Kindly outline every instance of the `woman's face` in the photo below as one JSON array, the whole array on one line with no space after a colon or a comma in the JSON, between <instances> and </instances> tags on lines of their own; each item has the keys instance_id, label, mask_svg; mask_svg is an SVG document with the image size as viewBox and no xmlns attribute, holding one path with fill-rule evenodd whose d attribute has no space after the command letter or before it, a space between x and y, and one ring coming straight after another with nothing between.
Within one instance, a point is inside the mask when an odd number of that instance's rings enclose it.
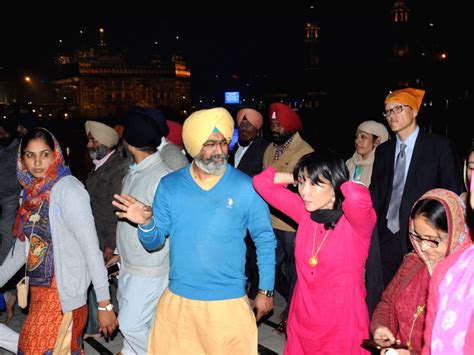
<instances>
[{"instance_id":1,"label":"woman's face","mask_svg":"<svg viewBox=\"0 0 474 355\"><path fill-rule=\"evenodd\" d=\"M437 229L433 225L426 217L418 216L413 220L414 232L410 235L413 241L417 244L419 249L423 254L425 258L429 260L433 265L441 261L445 258L448 248L448 237L447 232ZM437 248L436 246L436 242L438 242Z\"/></svg>"},{"instance_id":2,"label":"woman's face","mask_svg":"<svg viewBox=\"0 0 474 355\"><path fill-rule=\"evenodd\" d=\"M363 159L366 159L369 155L371 151L375 148L377 144L375 140L373 135L364 131L358 130L357 131L355 137L355 148L357 152L357 153L361 155Z\"/></svg>"},{"instance_id":3,"label":"woman's face","mask_svg":"<svg viewBox=\"0 0 474 355\"><path fill-rule=\"evenodd\" d=\"M472 172L474 169L474 151L470 153L467 159L467 178L468 183L470 183L472 176Z\"/></svg>"},{"instance_id":4,"label":"woman's face","mask_svg":"<svg viewBox=\"0 0 474 355\"><path fill-rule=\"evenodd\" d=\"M334 198L335 194L334 189L330 183L330 182L325 179L320 179L323 181L318 184L314 183L310 178L305 171L303 175L298 179L298 191L300 195L304 202L305 208L308 212L312 212L321 209L332 209L334 205Z\"/></svg>"},{"instance_id":5,"label":"woman's face","mask_svg":"<svg viewBox=\"0 0 474 355\"><path fill-rule=\"evenodd\" d=\"M51 149L46 143L43 139L33 139L28 142L23 155L22 159L27 169L32 176L38 179L40 178L44 178L49 167L54 161L54 153Z\"/></svg>"}]
</instances>

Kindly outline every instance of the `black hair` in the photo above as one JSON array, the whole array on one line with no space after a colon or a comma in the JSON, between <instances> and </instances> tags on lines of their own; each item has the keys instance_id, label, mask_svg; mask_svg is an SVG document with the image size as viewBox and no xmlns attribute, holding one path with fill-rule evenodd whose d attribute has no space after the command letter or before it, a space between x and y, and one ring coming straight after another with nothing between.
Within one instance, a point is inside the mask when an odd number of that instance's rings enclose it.
<instances>
[{"instance_id":1,"label":"black hair","mask_svg":"<svg viewBox=\"0 0 474 355\"><path fill-rule=\"evenodd\" d=\"M43 128L34 128L30 130L23 136L23 137L21 141L20 154L24 155L26 147L31 140L37 139L41 139L50 147L53 152L55 147L54 142L54 140L50 132L47 130Z\"/></svg>"},{"instance_id":2,"label":"black hair","mask_svg":"<svg viewBox=\"0 0 474 355\"><path fill-rule=\"evenodd\" d=\"M411 213L411 218L414 219L418 217L424 217L432 224L435 229L448 233L448 224L446 211L442 203L435 199L424 199L418 201L414 206Z\"/></svg>"},{"instance_id":3,"label":"black hair","mask_svg":"<svg viewBox=\"0 0 474 355\"><path fill-rule=\"evenodd\" d=\"M344 197L340 188L343 183L349 180L349 173L344 160L335 153L331 151L318 151L316 152L309 153L301 157L294 169L293 174L294 180L298 181L300 177L306 173L314 184L323 183L322 178L326 179L330 183L334 190L335 194L335 200L333 209L341 209Z\"/></svg>"}]
</instances>

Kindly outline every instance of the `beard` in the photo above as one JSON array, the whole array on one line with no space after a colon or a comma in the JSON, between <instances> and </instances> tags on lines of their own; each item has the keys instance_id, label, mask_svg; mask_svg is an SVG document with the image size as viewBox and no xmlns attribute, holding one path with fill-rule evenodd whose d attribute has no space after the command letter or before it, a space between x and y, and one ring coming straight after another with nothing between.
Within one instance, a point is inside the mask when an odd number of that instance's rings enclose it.
<instances>
[{"instance_id":1,"label":"beard","mask_svg":"<svg viewBox=\"0 0 474 355\"><path fill-rule=\"evenodd\" d=\"M103 158L108 154L107 147L103 146L105 145L100 145L100 146L92 148L88 148L88 151L90 156L92 160L99 160Z\"/></svg>"},{"instance_id":2,"label":"beard","mask_svg":"<svg viewBox=\"0 0 474 355\"><path fill-rule=\"evenodd\" d=\"M204 171L205 173L216 176L222 175L225 170L227 163L228 158L228 154L220 153L222 154L213 154L210 158L206 159L201 156L203 155L196 156L193 161L196 163L197 167Z\"/></svg>"},{"instance_id":3,"label":"beard","mask_svg":"<svg viewBox=\"0 0 474 355\"><path fill-rule=\"evenodd\" d=\"M281 145L283 144L291 138L293 134L291 133L290 132L281 134L277 132L272 132L272 142L277 145Z\"/></svg>"}]
</instances>

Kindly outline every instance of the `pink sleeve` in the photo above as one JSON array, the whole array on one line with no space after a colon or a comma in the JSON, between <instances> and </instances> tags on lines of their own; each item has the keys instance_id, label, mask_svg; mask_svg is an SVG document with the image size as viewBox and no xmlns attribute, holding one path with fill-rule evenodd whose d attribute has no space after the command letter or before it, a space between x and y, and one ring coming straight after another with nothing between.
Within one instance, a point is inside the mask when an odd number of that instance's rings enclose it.
<instances>
[{"instance_id":1,"label":"pink sleeve","mask_svg":"<svg viewBox=\"0 0 474 355\"><path fill-rule=\"evenodd\" d=\"M304 213L307 213L304 207L303 201L299 195L290 191L286 187L286 185L274 183L275 173L276 173L273 167L269 167L257 175L253 176L253 185L255 189L265 201L273 207L279 210L290 217L296 222L299 223Z\"/></svg>"},{"instance_id":2,"label":"pink sleeve","mask_svg":"<svg viewBox=\"0 0 474 355\"><path fill-rule=\"evenodd\" d=\"M376 214L374 210L371 198L370 193L366 186L349 180L341 185L341 190L345 198L342 204L342 207L344 215L356 232L360 235L367 235L369 239L370 237L376 222Z\"/></svg>"}]
</instances>

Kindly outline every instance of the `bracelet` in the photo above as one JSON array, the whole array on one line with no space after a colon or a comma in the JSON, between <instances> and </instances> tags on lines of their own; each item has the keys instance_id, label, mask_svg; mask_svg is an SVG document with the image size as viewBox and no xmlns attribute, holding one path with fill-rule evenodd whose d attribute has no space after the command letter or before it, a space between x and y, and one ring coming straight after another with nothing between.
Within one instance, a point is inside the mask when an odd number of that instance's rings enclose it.
<instances>
[{"instance_id":1,"label":"bracelet","mask_svg":"<svg viewBox=\"0 0 474 355\"><path fill-rule=\"evenodd\" d=\"M112 303L108 304L107 306L103 307L98 306L98 311L112 311L113 309L114 308Z\"/></svg>"}]
</instances>

